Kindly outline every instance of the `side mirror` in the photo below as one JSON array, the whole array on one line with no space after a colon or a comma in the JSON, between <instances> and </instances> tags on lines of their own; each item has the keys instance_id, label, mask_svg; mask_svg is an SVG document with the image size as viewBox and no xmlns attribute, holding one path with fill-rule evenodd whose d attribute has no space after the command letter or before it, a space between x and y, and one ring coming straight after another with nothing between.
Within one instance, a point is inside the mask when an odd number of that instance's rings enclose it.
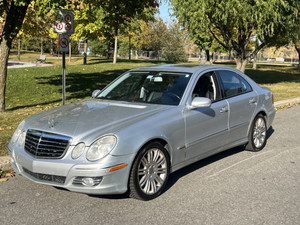
<instances>
[{"instance_id":1,"label":"side mirror","mask_svg":"<svg viewBox=\"0 0 300 225\"><path fill-rule=\"evenodd\" d=\"M101 91L102 90L97 90L99 89L95 90L92 92L92 98L96 98L99 94Z\"/></svg>"},{"instance_id":2,"label":"side mirror","mask_svg":"<svg viewBox=\"0 0 300 225\"><path fill-rule=\"evenodd\" d=\"M211 106L211 100L209 98L201 97L195 97L192 101L191 106L190 104L189 109L203 108L207 108Z\"/></svg>"}]
</instances>

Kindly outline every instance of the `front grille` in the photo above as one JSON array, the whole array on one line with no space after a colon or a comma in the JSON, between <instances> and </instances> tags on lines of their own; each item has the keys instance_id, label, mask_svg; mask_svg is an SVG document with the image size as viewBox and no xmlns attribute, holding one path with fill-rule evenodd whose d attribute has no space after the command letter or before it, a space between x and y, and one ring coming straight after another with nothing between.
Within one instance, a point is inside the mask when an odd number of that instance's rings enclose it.
<instances>
[{"instance_id":1,"label":"front grille","mask_svg":"<svg viewBox=\"0 0 300 225\"><path fill-rule=\"evenodd\" d=\"M55 159L62 158L64 155L69 145L69 143L71 139L71 137L55 134L40 131L29 129L27 132L25 142L25 151L32 156L36 158L44 158Z\"/></svg>"},{"instance_id":2,"label":"front grille","mask_svg":"<svg viewBox=\"0 0 300 225\"><path fill-rule=\"evenodd\" d=\"M46 181L55 183L64 184L66 179L66 177L64 176L60 176L45 174L39 173L35 173L23 167L23 171L27 174L37 179L42 181Z\"/></svg>"}]
</instances>

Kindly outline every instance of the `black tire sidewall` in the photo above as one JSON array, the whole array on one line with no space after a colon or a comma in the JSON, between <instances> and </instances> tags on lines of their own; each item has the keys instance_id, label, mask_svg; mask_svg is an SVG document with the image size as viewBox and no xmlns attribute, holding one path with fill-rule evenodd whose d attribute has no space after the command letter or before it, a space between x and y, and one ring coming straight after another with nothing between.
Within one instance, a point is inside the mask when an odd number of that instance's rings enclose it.
<instances>
[{"instance_id":1,"label":"black tire sidewall","mask_svg":"<svg viewBox=\"0 0 300 225\"><path fill-rule=\"evenodd\" d=\"M153 142L145 146L138 154L133 164L130 175L129 184L129 189L130 197L136 198L142 200L148 201L153 199L160 195L164 189L167 183L170 172L170 160L168 152L161 144L157 142ZM165 157L167 162L167 171L166 178L163 185L161 187L155 194L149 195L143 192L140 187L139 183L138 174L138 167L142 158L147 152L148 151L153 148L157 148L157 149L161 150Z\"/></svg>"},{"instance_id":2,"label":"black tire sidewall","mask_svg":"<svg viewBox=\"0 0 300 225\"><path fill-rule=\"evenodd\" d=\"M254 132L254 128L257 121L257 120L261 118L264 122L266 130L267 132L266 120L264 116L260 114L256 116L251 126L251 129L249 135L249 142L246 148L247 150L254 151L256 152L261 150L265 147L267 138L266 136L264 142L262 146L258 148L255 146L253 138Z\"/></svg>"}]
</instances>

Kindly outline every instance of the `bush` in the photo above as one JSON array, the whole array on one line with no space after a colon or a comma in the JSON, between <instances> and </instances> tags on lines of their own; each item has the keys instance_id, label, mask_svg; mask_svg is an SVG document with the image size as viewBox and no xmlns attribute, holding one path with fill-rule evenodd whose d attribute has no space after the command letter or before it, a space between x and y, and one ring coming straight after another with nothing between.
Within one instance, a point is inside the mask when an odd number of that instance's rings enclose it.
<instances>
[{"instance_id":1,"label":"bush","mask_svg":"<svg viewBox=\"0 0 300 225\"><path fill-rule=\"evenodd\" d=\"M108 55L108 46L105 42L98 40L92 40L94 41L89 41L89 47L91 51L92 54L94 55L98 55L107 57Z\"/></svg>"},{"instance_id":2,"label":"bush","mask_svg":"<svg viewBox=\"0 0 300 225\"><path fill-rule=\"evenodd\" d=\"M118 54L123 57L128 57L129 51L129 43L128 41L124 41L120 43L120 48L119 46Z\"/></svg>"},{"instance_id":3,"label":"bush","mask_svg":"<svg viewBox=\"0 0 300 225\"><path fill-rule=\"evenodd\" d=\"M188 60L187 55L185 53L184 49L181 47L177 47L179 48L164 48L163 53L163 58L168 62L187 62Z\"/></svg>"}]
</instances>

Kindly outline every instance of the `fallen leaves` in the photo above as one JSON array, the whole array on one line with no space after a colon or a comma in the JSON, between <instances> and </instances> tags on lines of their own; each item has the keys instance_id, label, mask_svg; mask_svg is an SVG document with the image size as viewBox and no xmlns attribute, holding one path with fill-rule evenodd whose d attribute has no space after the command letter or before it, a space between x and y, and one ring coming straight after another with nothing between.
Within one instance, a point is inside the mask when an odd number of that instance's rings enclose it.
<instances>
[{"instance_id":1,"label":"fallen leaves","mask_svg":"<svg viewBox=\"0 0 300 225\"><path fill-rule=\"evenodd\" d=\"M291 108L295 106L300 105L300 104L287 104L289 105L279 106L281 107L276 107L276 110L280 110L287 109Z\"/></svg>"},{"instance_id":2,"label":"fallen leaves","mask_svg":"<svg viewBox=\"0 0 300 225\"><path fill-rule=\"evenodd\" d=\"M13 170L0 170L0 182L4 182L8 180L10 178L15 176L15 171Z\"/></svg>"},{"instance_id":3,"label":"fallen leaves","mask_svg":"<svg viewBox=\"0 0 300 225\"><path fill-rule=\"evenodd\" d=\"M7 178L14 177L15 176L15 172L16 171L12 170L11 171L5 174L6 179Z\"/></svg>"}]
</instances>

